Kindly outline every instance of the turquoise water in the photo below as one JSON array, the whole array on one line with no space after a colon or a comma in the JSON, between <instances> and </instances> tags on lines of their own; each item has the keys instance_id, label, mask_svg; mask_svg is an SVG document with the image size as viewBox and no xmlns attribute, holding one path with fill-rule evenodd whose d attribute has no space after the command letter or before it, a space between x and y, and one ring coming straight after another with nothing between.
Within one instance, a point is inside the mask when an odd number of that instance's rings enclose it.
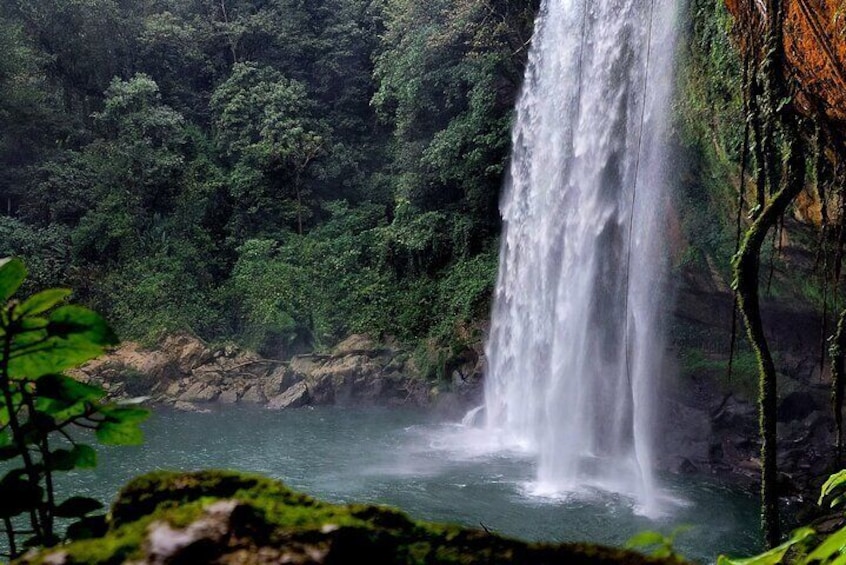
<instances>
[{"instance_id":1,"label":"turquoise water","mask_svg":"<svg viewBox=\"0 0 846 565\"><path fill-rule=\"evenodd\" d=\"M493 451L482 430L469 430L458 425L439 423L422 411L406 410L321 408L274 412L255 407L229 407L202 414L157 410L145 427L146 443L140 447L102 449L97 470L72 472L60 488L110 501L120 486L135 475L157 469L190 470L204 468L228 468L262 473L285 481L289 486L332 502L369 502L395 506L420 519L455 522L529 540L560 541L582 540L621 545L636 532L650 529L668 533L682 524L691 527L677 538L677 549L688 558L711 563L719 552L742 554L757 550L757 502L748 495L703 482L666 478L662 482L664 498L661 516L642 517L628 500L594 491L577 497L543 498L531 495L534 468L527 455Z\"/></svg>"}]
</instances>

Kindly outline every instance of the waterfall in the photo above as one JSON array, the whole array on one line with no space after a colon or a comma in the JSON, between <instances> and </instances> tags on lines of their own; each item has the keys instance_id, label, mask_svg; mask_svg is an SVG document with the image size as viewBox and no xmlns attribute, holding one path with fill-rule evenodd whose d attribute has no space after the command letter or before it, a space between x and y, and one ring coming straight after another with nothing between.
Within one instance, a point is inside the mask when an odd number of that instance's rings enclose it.
<instances>
[{"instance_id":1,"label":"waterfall","mask_svg":"<svg viewBox=\"0 0 846 565\"><path fill-rule=\"evenodd\" d=\"M667 302L665 234L668 203L664 142L671 101L676 0L544 0L540 9L514 128L510 174L500 206L504 222L499 273L487 351L489 366L485 392L486 425L537 456L537 490L542 493L578 492L589 485L630 495L647 504L655 498L651 460L656 381L662 369L664 347L662 314Z\"/></svg>"}]
</instances>

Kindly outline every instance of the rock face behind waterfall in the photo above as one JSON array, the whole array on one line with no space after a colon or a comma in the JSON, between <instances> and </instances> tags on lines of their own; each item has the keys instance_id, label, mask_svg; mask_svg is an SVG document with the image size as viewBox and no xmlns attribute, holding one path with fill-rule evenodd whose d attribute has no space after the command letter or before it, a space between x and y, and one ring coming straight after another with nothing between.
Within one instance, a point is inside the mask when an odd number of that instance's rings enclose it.
<instances>
[{"instance_id":1,"label":"rock face behind waterfall","mask_svg":"<svg viewBox=\"0 0 846 565\"><path fill-rule=\"evenodd\" d=\"M365 336L355 335L342 342L329 352L297 356L289 361L263 359L254 353L231 346L212 348L193 336L177 335L166 338L156 348L146 349L134 343L126 344L108 356L84 367L76 376L82 380L98 382L115 398L148 397L154 403L170 404L181 410L201 410L210 403L243 403L262 404L274 409L296 408L307 405L364 404L392 405L425 404L429 402L429 390L407 354L394 347L379 345Z\"/></svg>"}]
</instances>

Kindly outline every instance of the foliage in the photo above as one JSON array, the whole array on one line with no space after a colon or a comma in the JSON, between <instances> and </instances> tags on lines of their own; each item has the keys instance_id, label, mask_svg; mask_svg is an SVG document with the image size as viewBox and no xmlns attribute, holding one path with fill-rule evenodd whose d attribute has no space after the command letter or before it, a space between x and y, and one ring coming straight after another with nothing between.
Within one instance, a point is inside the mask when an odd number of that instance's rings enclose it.
<instances>
[{"instance_id":1,"label":"foliage","mask_svg":"<svg viewBox=\"0 0 846 565\"><path fill-rule=\"evenodd\" d=\"M775 565L785 563L793 565L808 565L842 563L846 555L846 526L826 536L821 536L811 527L803 527L794 531L788 540L764 553L750 558L737 559L721 556L718 560L718 565ZM839 471L828 478L821 488L818 504L821 506L829 500L829 508L843 507L843 490L846 485L846 471Z\"/></svg>"},{"instance_id":2,"label":"foliage","mask_svg":"<svg viewBox=\"0 0 846 565\"><path fill-rule=\"evenodd\" d=\"M0 298L4 303L0 312L0 396L0 456L5 473L0 480L0 513L12 558L16 557L26 547L55 544L60 540L56 525L58 519L76 520L67 530L67 537L80 538L102 530L103 516L95 514L102 506L97 500L74 496L62 501L55 490L54 477L56 472L90 468L96 466L96 452L71 431L75 428L91 429L99 442L110 445L126 445L140 443L142 433L137 425L147 417L147 411L137 408L103 403L104 391L66 376L62 373L95 357L117 341L113 332L99 315L84 307L63 304L71 292L65 289L48 289L23 299L12 298L28 275L23 263L15 258L0 264Z\"/></svg>"},{"instance_id":3,"label":"foliage","mask_svg":"<svg viewBox=\"0 0 846 565\"><path fill-rule=\"evenodd\" d=\"M190 330L210 340L234 339L275 354L328 345L350 331L443 343L469 317L486 311L492 287L492 253L499 228L497 202L507 159L512 108L520 85L538 0L452 0L327 0L125 1L119 0L12 0L0 6L0 44L7 55L0 63L0 228L8 252L25 257L33 270L33 286L71 285L83 302L104 313L127 338L146 339L171 330Z\"/></svg>"},{"instance_id":4,"label":"foliage","mask_svg":"<svg viewBox=\"0 0 846 565\"><path fill-rule=\"evenodd\" d=\"M646 531L638 533L627 541L625 545L626 549L634 549L643 551L650 555L660 558L676 558L680 560L683 558L675 551L674 545L676 537L690 528L683 526L676 528L669 536L656 531Z\"/></svg>"}]
</instances>

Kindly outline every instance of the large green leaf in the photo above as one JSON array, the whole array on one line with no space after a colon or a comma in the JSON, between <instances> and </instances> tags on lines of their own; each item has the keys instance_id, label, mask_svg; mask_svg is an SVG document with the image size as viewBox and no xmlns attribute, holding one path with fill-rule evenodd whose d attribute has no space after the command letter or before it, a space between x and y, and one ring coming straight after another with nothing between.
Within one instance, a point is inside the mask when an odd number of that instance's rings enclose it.
<instances>
[{"instance_id":1,"label":"large green leaf","mask_svg":"<svg viewBox=\"0 0 846 565\"><path fill-rule=\"evenodd\" d=\"M113 406L102 407L101 412L111 421L115 423L132 424L138 424L148 419L150 413L147 409L117 405Z\"/></svg>"},{"instance_id":2,"label":"large green leaf","mask_svg":"<svg viewBox=\"0 0 846 565\"><path fill-rule=\"evenodd\" d=\"M27 271L24 265L19 259L14 258L8 259L0 260L0 299L4 302L8 300L19 288L27 276Z\"/></svg>"},{"instance_id":3,"label":"large green leaf","mask_svg":"<svg viewBox=\"0 0 846 565\"><path fill-rule=\"evenodd\" d=\"M72 292L70 289L55 288L43 291L33 295L24 301L17 309L19 316L30 316L42 313L55 306L69 297Z\"/></svg>"},{"instance_id":4,"label":"large green leaf","mask_svg":"<svg viewBox=\"0 0 846 565\"><path fill-rule=\"evenodd\" d=\"M102 346L116 345L118 340L114 332L102 317L92 310L77 305L68 305L58 308L52 312L49 318L48 333L52 336L68 338L72 336L78 336L85 339L79 340Z\"/></svg>"},{"instance_id":5,"label":"large green leaf","mask_svg":"<svg viewBox=\"0 0 846 565\"><path fill-rule=\"evenodd\" d=\"M40 397L64 401L71 404L78 402L94 402L100 400L105 396L105 392L98 387L83 383L65 375L57 374L47 374L37 381L37 395Z\"/></svg>"},{"instance_id":6,"label":"large green leaf","mask_svg":"<svg viewBox=\"0 0 846 565\"><path fill-rule=\"evenodd\" d=\"M52 312L43 330L36 329L16 336L9 362L9 374L14 379L27 379L34 380L51 373L59 373L67 369L78 366L102 354L106 347L118 343L115 334L101 316L90 310L79 306L62 306Z\"/></svg>"},{"instance_id":7,"label":"large green leaf","mask_svg":"<svg viewBox=\"0 0 846 565\"><path fill-rule=\"evenodd\" d=\"M99 441L106 445L138 445L143 443L143 433L136 423L116 422L111 422L107 421L99 424L96 431L96 435Z\"/></svg>"},{"instance_id":8,"label":"large green leaf","mask_svg":"<svg viewBox=\"0 0 846 565\"><path fill-rule=\"evenodd\" d=\"M811 528L800 528L792 533L791 538L782 544L762 554L749 558L731 558L722 555L718 557L717 565L777 565L781 563L784 557L791 548L806 541L810 537L815 535L815 531Z\"/></svg>"},{"instance_id":9,"label":"large green leaf","mask_svg":"<svg viewBox=\"0 0 846 565\"><path fill-rule=\"evenodd\" d=\"M34 347L29 347L13 352L8 364L10 378L17 380L26 379L35 380L45 375L53 373L59 373L82 364L103 354L105 348L77 338L57 338L53 337Z\"/></svg>"},{"instance_id":10,"label":"large green leaf","mask_svg":"<svg viewBox=\"0 0 846 565\"><path fill-rule=\"evenodd\" d=\"M846 528L843 528L830 535L816 548L807 556L806 563L830 563L836 558L842 558L846 550Z\"/></svg>"},{"instance_id":11,"label":"large green leaf","mask_svg":"<svg viewBox=\"0 0 846 565\"><path fill-rule=\"evenodd\" d=\"M824 499L846 483L846 470L843 470L831 475L826 481L821 488L821 493L818 502L819 506L823 504Z\"/></svg>"},{"instance_id":12,"label":"large green leaf","mask_svg":"<svg viewBox=\"0 0 846 565\"><path fill-rule=\"evenodd\" d=\"M77 445L70 450L62 449L58 449L51 453L51 467L53 470L68 471L78 468L92 468L96 467L97 457L96 451L88 445Z\"/></svg>"},{"instance_id":13,"label":"large green leaf","mask_svg":"<svg viewBox=\"0 0 846 565\"><path fill-rule=\"evenodd\" d=\"M16 469L6 474L0 482L0 500L3 502L0 505L0 517L13 517L28 511L36 507L41 502L43 495L43 490L40 486L33 484L23 477L23 470Z\"/></svg>"},{"instance_id":14,"label":"large green leaf","mask_svg":"<svg viewBox=\"0 0 846 565\"><path fill-rule=\"evenodd\" d=\"M57 517L68 518L79 518L103 508L103 504L93 498L81 497L73 497L61 503L54 512Z\"/></svg>"},{"instance_id":15,"label":"large green leaf","mask_svg":"<svg viewBox=\"0 0 846 565\"><path fill-rule=\"evenodd\" d=\"M97 515L83 518L69 526L66 533L66 538L73 541L98 538L105 536L108 529L108 524L105 515Z\"/></svg>"}]
</instances>

